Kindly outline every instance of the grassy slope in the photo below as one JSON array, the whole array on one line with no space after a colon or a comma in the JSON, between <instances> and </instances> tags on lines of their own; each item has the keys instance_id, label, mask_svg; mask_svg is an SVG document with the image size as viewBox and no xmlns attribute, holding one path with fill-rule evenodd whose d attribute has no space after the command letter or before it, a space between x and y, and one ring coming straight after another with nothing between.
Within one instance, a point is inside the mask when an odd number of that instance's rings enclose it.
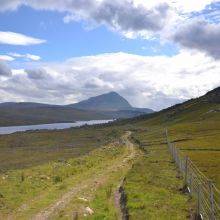
<instances>
[{"instance_id":1,"label":"grassy slope","mask_svg":"<svg viewBox=\"0 0 220 220\"><path fill-rule=\"evenodd\" d=\"M103 145L106 143L111 141L120 137L121 132L118 128L117 131L114 127L96 126L96 129L87 127L76 129L71 129L56 131L47 131L31 132L17 133L10 135L4 135L0 136L0 172L6 171L12 169L19 169L24 167L28 167L41 164L60 159L60 160L79 156L87 153L94 149Z\"/></svg>"},{"instance_id":2,"label":"grassy slope","mask_svg":"<svg viewBox=\"0 0 220 220\"><path fill-rule=\"evenodd\" d=\"M180 125L175 125L170 127L170 134L171 140L175 141L177 147L181 149L181 151L184 155L188 155L191 159L200 169L207 177L214 181L218 188L220 188L220 122L216 120L212 121L205 121L198 123L199 122L189 123L184 123Z\"/></svg>"},{"instance_id":3,"label":"grassy slope","mask_svg":"<svg viewBox=\"0 0 220 220\"><path fill-rule=\"evenodd\" d=\"M158 219L158 215L162 219L185 219L187 208L189 216L189 207L186 207L191 203L186 203L187 197L183 198L177 190L181 187L182 181L175 178L176 170L173 170L173 165L170 164L171 160L164 141L164 130L168 127L170 139L180 148L182 153L189 156L198 167L220 188L220 113L220 108L219 99L215 100L209 97L205 96L198 99L192 100L151 115L141 117L131 120L124 121L118 124L123 125L134 131L134 135L140 143L142 148L146 149L147 156L139 160L128 173L127 178L126 191L128 195L128 203L129 211L131 215L131 219L145 219L145 215L150 219ZM168 214L165 210L169 210Z\"/></svg>"},{"instance_id":4,"label":"grassy slope","mask_svg":"<svg viewBox=\"0 0 220 220\"><path fill-rule=\"evenodd\" d=\"M175 106L161 112L157 113L152 116L146 116L129 122L135 128L143 129L148 128L152 129L155 127L162 129L168 128L170 140L174 142L176 146L180 148L182 153L189 156L198 167L220 188L220 118L219 88L217 93L212 93L204 96L198 99L191 100L181 105ZM159 140L160 135L156 136ZM213 100L213 97L218 97Z\"/></svg>"},{"instance_id":5,"label":"grassy slope","mask_svg":"<svg viewBox=\"0 0 220 220\"><path fill-rule=\"evenodd\" d=\"M96 175L97 171L113 163L115 158L119 160L123 158L123 151L119 148L116 152L103 152L101 157L96 156L100 154L96 150L90 159L94 162L88 167L86 162L82 164L74 161L82 159L71 159L66 163L49 162L57 159L85 154L109 141L119 137L124 130L132 130L135 138L140 142L143 151L136 159L130 171L123 169L121 173L110 173L104 185L99 185L88 204L95 210L95 215L91 216L92 219L103 219L103 216L111 216L105 219L114 219L115 213L113 206L113 192L120 177L126 176L125 190L128 196L128 207L132 219L146 219L145 215L150 219L170 219L186 219L189 214L189 205L188 198L180 192L182 180L177 178L177 172L165 145L163 133L165 127L168 127L170 139L201 168L206 175L214 180L216 184L220 186L219 175L220 165L219 161L220 121L220 104L213 102L208 102L206 98L189 101L183 104L155 114L151 116L147 116L132 120L127 120L111 126L103 126L84 129L72 129L64 131L37 132L5 136L1 137L2 164L8 172L2 175L0 189L0 203L1 213L6 213L22 204L21 215L27 216L41 209L57 199L73 185L89 175ZM81 203L75 198L62 210L54 217L68 219L79 203L79 208L86 205ZM26 202L32 200L31 209L26 209ZM20 169L10 171L16 167L31 167L24 170ZM54 147L60 149L58 154L54 151ZM44 199L37 199L38 194L42 195ZM34 156L27 159L33 152L37 152ZM13 147L16 155L12 158ZM45 164L36 167L35 164ZM56 176L53 172L55 166ZM65 152L66 146L69 151ZM59 174L62 178L60 182Z\"/></svg>"},{"instance_id":6,"label":"grassy slope","mask_svg":"<svg viewBox=\"0 0 220 220\"><path fill-rule=\"evenodd\" d=\"M136 159L140 156L141 152L138 148L127 148L124 146L124 154L119 157L116 163L112 162L110 166L105 168L105 171L98 173L97 176L92 180L96 183L89 186L91 187L86 188L78 194L78 197L74 197L66 207L62 209L58 212L51 218L56 219L71 219L72 213L77 211L78 215L79 215L79 219L83 219L83 213L85 213L85 207L90 207L94 210L94 214L90 216L88 214L87 217L89 219L99 220L106 219L112 220L119 219L120 214L119 209L116 205L115 198L116 191L120 183ZM85 198L89 201L83 201L79 199L81 197ZM99 177L99 181L95 178ZM123 147L123 145L120 144L120 147Z\"/></svg>"},{"instance_id":7,"label":"grassy slope","mask_svg":"<svg viewBox=\"0 0 220 220\"><path fill-rule=\"evenodd\" d=\"M133 159L129 159L130 150L124 147L123 142L115 147L106 147L92 150L89 154L72 159L50 162L42 164L42 161L38 161L40 165L36 166L29 161L28 168L13 170L9 170L0 175L0 218L6 218L7 215L17 219L28 219L35 214L61 198L66 192L71 191L72 187L78 186L82 187L65 206L54 213L52 219L72 219L73 211L77 211L80 217L85 213L85 207L90 206L95 212L89 219L116 219L118 215L118 210L115 206L115 191L123 177L127 176L127 181L125 186L128 193L128 207L131 214L139 219L150 210L150 217L157 216L158 209L158 205L166 202L160 212L161 217L167 215L167 209L170 209L170 216L175 215L185 219L189 211L188 210L187 198L178 191L181 184L181 180L176 179L176 171L174 165L170 163L170 158L164 145L161 149L155 148L151 153L150 157L143 151L136 149L136 155ZM90 136L99 134L102 141L96 147L101 146L106 142L112 141L119 137L128 126L117 127L118 132L114 131L116 127L106 126L102 126L98 128L86 129L76 129L53 133L49 132L52 137L59 136L64 133L69 137L75 134L75 138L68 141L73 142L77 140L77 136L86 138L80 143L84 146L88 133ZM161 155L158 163L154 170L152 168L156 159L157 151L165 151ZM40 135L42 141L46 141L45 132L35 132L31 135ZM164 178L164 184L154 184L153 191L151 182L152 178L158 183ZM160 174L156 175L154 171L160 169L164 164L165 161L166 166ZM87 198L88 202L80 200L79 197ZM35 142L39 138L37 137L34 142L37 145L42 142ZM154 202L159 200L161 201L156 206ZM145 135L145 132L141 133L138 130L138 134ZM59 139L52 140L56 143ZM84 187L85 182L89 187ZM135 202L141 200L140 204ZM26 162L21 160L21 164ZM137 136L136 131L133 135ZM169 200L166 199L169 195ZM137 214L134 213L137 209Z\"/></svg>"},{"instance_id":8,"label":"grassy slope","mask_svg":"<svg viewBox=\"0 0 220 220\"><path fill-rule=\"evenodd\" d=\"M180 190L182 186L182 179L177 179L177 172L166 147L163 130L157 128L154 130L141 129L133 135L138 141L144 150L144 154L136 162L131 170L127 173L125 188L128 198L128 204L127 204L130 216L130 219L162 219L174 219L172 220L181 219L187 219L190 213L189 203L187 195L184 195Z\"/></svg>"},{"instance_id":9,"label":"grassy slope","mask_svg":"<svg viewBox=\"0 0 220 220\"><path fill-rule=\"evenodd\" d=\"M88 179L97 175L97 173L102 172L109 166L117 161L121 161L126 153L126 149L122 147L105 147L95 150L84 156L60 162L51 162L47 164L18 170L13 170L0 175L0 218L3 219L7 216L11 216L17 219L27 219L31 216L50 204L54 202L63 194L71 189L75 185L80 185L88 183Z\"/></svg>"},{"instance_id":10,"label":"grassy slope","mask_svg":"<svg viewBox=\"0 0 220 220\"><path fill-rule=\"evenodd\" d=\"M43 106L33 108L23 107L16 107L16 105L11 107L5 106L0 106L0 126L26 125L41 124L52 123L73 122L78 120L82 120L109 119L110 117L94 111L79 110L71 108L72 107L52 106L53 107L47 106Z\"/></svg>"}]
</instances>

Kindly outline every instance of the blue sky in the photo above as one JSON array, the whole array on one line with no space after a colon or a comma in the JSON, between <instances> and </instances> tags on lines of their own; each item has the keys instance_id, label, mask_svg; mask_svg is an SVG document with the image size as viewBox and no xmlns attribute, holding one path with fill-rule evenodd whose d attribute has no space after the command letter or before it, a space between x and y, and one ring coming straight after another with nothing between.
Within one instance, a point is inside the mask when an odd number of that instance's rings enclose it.
<instances>
[{"instance_id":1,"label":"blue sky","mask_svg":"<svg viewBox=\"0 0 220 220\"><path fill-rule=\"evenodd\" d=\"M0 102L9 101L31 101L60 104L73 103L89 97L114 90L129 100L134 106L149 107L159 110L187 99L201 95L220 84L219 70L220 49L220 2L216 0L184 1L160 0L98 0L31 0L27 1L21 0L2 0L0 10Z\"/></svg>"},{"instance_id":2,"label":"blue sky","mask_svg":"<svg viewBox=\"0 0 220 220\"><path fill-rule=\"evenodd\" d=\"M91 29L83 22L72 22L67 24L63 22L63 18L64 14L62 13L47 11L38 11L28 7L23 6L16 11L1 13L0 16L0 23L1 31L8 31L20 33L37 38L44 39L48 42L44 44L27 46L1 45L0 46L1 53L6 54L10 52L38 54L45 61L62 61L71 57L86 56L104 53L109 53L120 52L131 53L141 55L154 56L160 54L165 54L170 56L176 54L178 50L174 44L170 43L161 44L159 40L157 39L146 40L141 38L131 39L126 38L118 33L110 31L103 25L97 28Z\"/></svg>"}]
</instances>

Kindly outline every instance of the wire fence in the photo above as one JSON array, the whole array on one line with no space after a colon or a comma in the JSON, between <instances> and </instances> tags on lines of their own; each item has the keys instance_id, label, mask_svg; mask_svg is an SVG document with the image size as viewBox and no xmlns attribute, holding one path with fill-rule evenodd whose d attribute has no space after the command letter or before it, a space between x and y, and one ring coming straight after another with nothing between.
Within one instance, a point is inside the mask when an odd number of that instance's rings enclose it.
<instances>
[{"instance_id":1,"label":"wire fence","mask_svg":"<svg viewBox=\"0 0 220 220\"><path fill-rule=\"evenodd\" d=\"M189 157L181 154L178 148L176 148L174 144L169 141L168 134L168 130L165 131L168 147L173 159L179 170L184 178L184 187L196 201L196 213L197 219L201 219L220 220L220 192L213 183L213 182L204 175L190 159Z\"/></svg>"}]
</instances>

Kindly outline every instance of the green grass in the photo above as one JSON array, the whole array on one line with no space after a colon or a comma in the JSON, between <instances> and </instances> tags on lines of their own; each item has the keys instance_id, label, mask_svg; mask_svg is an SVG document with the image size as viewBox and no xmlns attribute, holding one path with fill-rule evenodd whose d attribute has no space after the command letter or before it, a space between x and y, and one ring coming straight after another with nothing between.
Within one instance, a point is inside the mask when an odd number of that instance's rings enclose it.
<instances>
[{"instance_id":1,"label":"green grass","mask_svg":"<svg viewBox=\"0 0 220 220\"><path fill-rule=\"evenodd\" d=\"M85 209L86 207L90 207L94 212L93 216L87 215L87 219L96 220L105 220L103 219L113 220L118 219L119 214L117 209L115 205L115 193L120 182L122 177L127 173L128 167L124 166L123 169L110 173L104 178L99 187L94 191L92 185L90 189L86 189L79 193L77 197L76 197L63 209L58 212L52 219L72 219L72 214L76 212L78 213L79 219L83 219L83 215L86 214ZM81 197L88 199L88 201L83 201L79 199Z\"/></svg>"},{"instance_id":2,"label":"green grass","mask_svg":"<svg viewBox=\"0 0 220 220\"><path fill-rule=\"evenodd\" d=\"M140 131L135 134L135 138L140 142L144 150L142 155L133 166L126 176L126 181L125 188L128 198L127 206L129 211L130 219L168 219L186 219L190 212L188 196L183 194L180 190L183 184L182 179L177 178L177 170L170 157L167 147L164 143L164 138L161 138L162 136L161 130L156 129L152 131ZM159 136L161 139L157 140Z\"/></svg>"},{"instance_id":3,"label":"green grass","mask_svg":"<svg viewBox=\"0 0 220 220\"><path fill-rule=\"evenodd\" d=\"M208 178L212 179L218 188L220 188L220 111L212 111L220 109L220 105L204 99L195 99L155 114L151 116L144 116L134 119L120 121L108 126L97 126L59 131L46 131L19 133L11 135L0 136L0 165L1 169L0 180L0 218L4 219L10 215L19 219L26 219L54 202L73 187L89 179L92 187L82 190L63 208L53 215L53 219L71 219L74 211L79 211L81 220L86 206L91 207L94 211L93 216L86 216L90 219L115 219L118 212L114 205L114 193L121 179L126 175L125 188L127 195L127 205L131 219L187 219L194 208L193 202L189 201L189 197L181 192L183 181L179 175L177 169L172 161L166 145L164 130L168 127L170 140L180 149L181 153L188 156ZM140 145L141 151L135 159L119 169L107 170L115 163L119 165L127 153L124 147L112 148L100 148L108 143L119 139L126 129L133 131L134 141ZM77 197L88 197L88 202L80 201ZM93 183L97 180L99 185Z\"/></svg>"},{"instance_id":4,"label":"green grass","mask_svg":"<svg viewBox=\"0 0 220 220\"><path fill-rule=\"evenodd\" d=\"M100 172L105 167L107 167L120 157L124 152L124 148L120 147L105 147L93 151L87 155L75 159L71 159L61 162L51 162L47 164L19 170L10 171L0 176L0 190L1 194L0 203L0 218L4 218L11 215L16 217L16 219L28 219L29 217L43 208L56 201L61 195L72 187L90 176Z\"/></svg>"},{"instance_id":5,"label":"green grass","mask_svg":"<svg viewBox=\"0 0 220 220\"><path fill-rule=\"evenodd\" d=\"M120 130L113 127L106 127L104 125L100 126L95 126L96 129L87 127L75 129L75 128L65 130L55 131L47 131L31 132L17 133L9 135L4 135L0 136L0 172L4 172L8 170L15 169L20 169L25 167L29 167L50 162L50 161L66 159L83 155L107 143L119 138L121 134Z\"/></svg>"},{"instance_id":6,"label":"green grass","mask_svg":"<svg viewBox=\"0 0 220 220\"><path fill-rule=\"evenodd\" d=\"M170 140L175 142L175 145L180 149L183 155L188 155L190 158L198 167L203 173L215 183L218 188L220 188L220 121L219 120L215 121L205 121L190 123L184 123L172 126L170 126L169 131Z\"/></svg>"},{"instance_id":7,"label":"green grass","mask_svg":"<svg viewBox=\"0 0 220 220\"><path fill-rule=\"evenodd\" d=\"M165 128L168 128L170 140L180 149L182 154L190 156L190 158L206 176L212 180L216 186L220 189L220 152L220 103L209 102L206 96L201 98L192 100L171 108L157 113L151 116L150 115L141 117L125 122L121 122L121 125L126 125L126 123L132 126L133 130L145 130L145 135L148 130L157 129L165 130ZM143 145L147 147L151 146L151 139L153 135L158 142L161 138L161 134L152 134L145 137Z\"/></svg>"},{"instance_id":8,"label":"green grass","mask_svg":"<svg viewBox=\"0 0 220 220\"><path fill-rule=\"evenodd\" d=\"M130 168L134 161L139 157L140 150L135 148L130 149L120 144L118 145L125 149L122 154L114 161L112 161L111 165L107 167L103 170L103 173L99 173L96 177L93 177L93 183L92 183L77 194L69 203L66 207L55 214L51 219L72 219L72 215L77 212L79 219L84 219L84 215L87 214L87 219L98 220L106 219L113 220L118 219L120 214L119 207L116 207L115 200L115 196L116 192L124 177ZM94 211L94 215L88 215L85 210L86 207L90 207ZM78 198L87 198L87 201L83 201Z\"/></svg>"}]
</instances>

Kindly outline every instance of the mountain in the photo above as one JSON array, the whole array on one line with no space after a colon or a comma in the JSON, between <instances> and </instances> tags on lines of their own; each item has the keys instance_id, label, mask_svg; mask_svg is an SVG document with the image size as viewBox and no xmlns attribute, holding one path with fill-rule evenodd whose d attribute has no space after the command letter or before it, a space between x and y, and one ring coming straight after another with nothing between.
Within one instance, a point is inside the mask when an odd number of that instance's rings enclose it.
<instances>
[{"instance_id":1,"label":"mountain","mask_svg":"<svg viewBox=\"0 0 220 220\"><path fill-rule=\"evenodd\" d=\"M121 110L130 109L133 107L128 103L129 102L117 93L115 92L111 92L109 93L104 94L94 97L92 97L86 100L82 101L78 103L69 105L71 107L78 109L94 110L103 111L112 111Z\"/></svg>"},{"instance_id":2,"label":"mountain","mask_svg":"<svg viewBox=\"0 0 220 220\"><path fill-rule=\"evenodd\" d=\"M110 92L105 94L104 94L94 97L92 97L88 99L75 104L67 105L70 107L72 107L76 109L91 110L105 112L114 112L118 111L125 112L135 112L140 114L141 113L151 113L154 111L153 110L145 108L136 108L132 107L128 101L117 93L115 92Z\"/></svg>"},{"instance_id":3,"label":"mountain","mask_svg":"<svg viewBox=\"0 0 220 220\"><path fill-rule=\"evenodd\" d=\"M87 100L74 104L62 106L60 105L53 105L38 103L23 102L19 103L9 102L4 103L0 103L0 126L23 125L39 124L50 123L57 123L72 122L82 120L112 119L125 118L129 118L138 116L146 113L150 113L153 111L149 109L143 109L133 108L128 102L128 101L118 94L114 92L109 93L105 94L99 96L93 97Z\"/></svg>"},{"instance_id":4,"label":"mountain","mask_svg":"<svg viewBox=\"0 0 220 220\"><path fill-rule=\"evenodd\" d=\"M200 98L202 102L206 101L210 103L216 103L220 104L220 87L217 87L217 88L209 92L205 95Z\"/></svg>"}]
</instances>

